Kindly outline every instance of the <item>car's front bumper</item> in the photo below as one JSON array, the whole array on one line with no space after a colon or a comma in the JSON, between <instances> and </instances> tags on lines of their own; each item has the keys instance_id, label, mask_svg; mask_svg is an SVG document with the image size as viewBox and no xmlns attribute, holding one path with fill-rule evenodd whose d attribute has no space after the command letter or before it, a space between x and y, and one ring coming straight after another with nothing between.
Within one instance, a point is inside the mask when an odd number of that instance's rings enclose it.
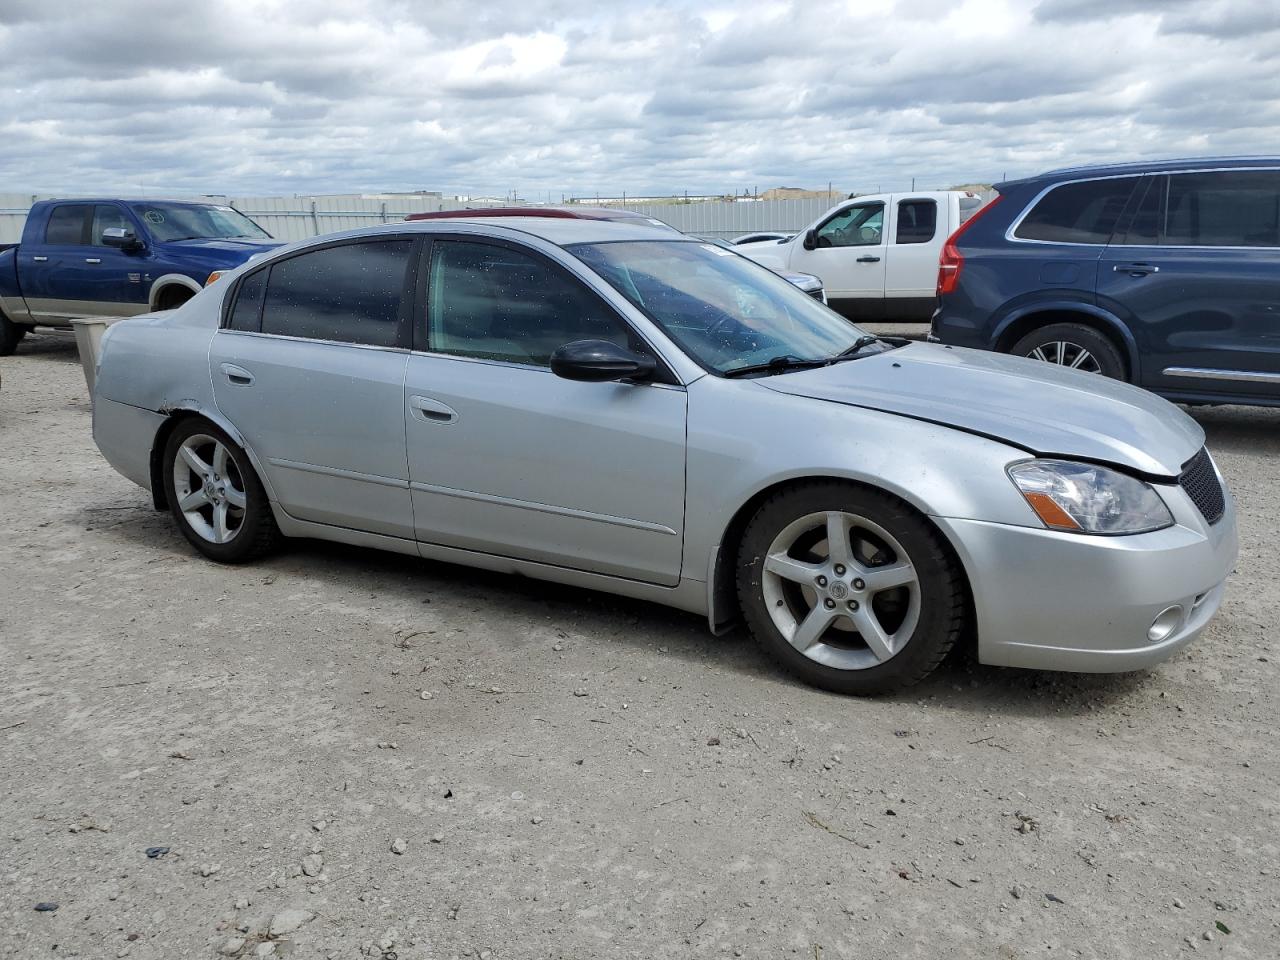
<instances>
[{"instance_id":1,"label":"car's front bumper","mask_svg":"<svg viewBox=\"0 0 1280 960\"><path fill-rule=\"evenodd\" d=\"M988 664L1063 671L1116 672L1142 669L1163 661L1201 634L1221 604L1226 578L1235 564L1237 549L1234 505L1228 492L1226 510L1217 523L1208 525L1185 494L1177 487L1160 490L1174 515L1176 525L1153 533L1116 537L1095 537L971 520L935 518L957 550L968 573L973 590L980 660ZM1146 638L1156 616L1175 603L1183 608L1178 625L1169 636L1153 644Z\"/></svg>"}]
</instances>

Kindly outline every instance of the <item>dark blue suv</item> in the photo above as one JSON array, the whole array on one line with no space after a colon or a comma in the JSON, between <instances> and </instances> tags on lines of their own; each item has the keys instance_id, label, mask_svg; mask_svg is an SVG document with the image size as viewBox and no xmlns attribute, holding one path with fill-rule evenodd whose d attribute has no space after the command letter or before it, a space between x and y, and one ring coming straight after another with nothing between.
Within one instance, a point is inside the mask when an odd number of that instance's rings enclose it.
<instances>
[{"instance_id":1,"label":"dark blue suv","mask_svg":"<svg viewBox=\"0 0 1280 960\"><path fill-rule=\"evenodd\" d=\"M1280 405L1280 158L1215 158L1073 168L997 185L998 196L966 222L943 246L938 279L939 305L929 339L1022 355L1127 380L1180 402Z\"/></svg>"}]
</instances>

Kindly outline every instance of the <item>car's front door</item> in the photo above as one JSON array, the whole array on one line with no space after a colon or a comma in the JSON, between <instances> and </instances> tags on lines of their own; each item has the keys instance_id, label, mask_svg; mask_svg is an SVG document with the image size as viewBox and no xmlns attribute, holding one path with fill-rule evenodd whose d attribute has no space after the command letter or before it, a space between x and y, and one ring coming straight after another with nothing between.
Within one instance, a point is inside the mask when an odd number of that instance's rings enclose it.
<instances>
[{"instance_id":1,"label":"car's front door","mask_svg":"<svg viewBox=\"0 0 1280 960\"><path fill-rule=\"evenodd\" d=\"M280 260L242 277L210 350L210 371L218 408L243 435L258 460L282 509L298 519L414 540L406 457L402 392L411 334L411 315L419 240L392 237L331 244Z\"/></svg>"},{"instance_id":2,"label":"car's front door","mask_svg":"<svg viewBox=\"0 0 1280 960\"><path fill-rule=\"evenodd\" d=\"M1134 214L1107 246L1099 265L1097 289L1100 304L1112 308L1131 322L1142 355L1142 384L1159 390L1275 397L1280 389L1280 170L1243 169L1155 175L1145 179L1133 204Z\"/></svg>"},{"instance_id":3,"label":"car's front door","mask_svg":"<svg viewBox=\"0 0 1280 960\"><path fill-rule=\"evenodd\" d=\"M102 242L103 232L109 228L124 228L137 234L138 226L119 204L96 204L93 209L88 240L81 256L72 259L68 266L68 277L86 304L85 310L97 316L133 316L147 311L149 283L143 280L147 268L143 255L108 246Z\"/></svg>"},{"instance_id":4,"label":"car's front door","mask_svg":"<svg viewBox=\"0 0 1280 960\"><path fill-rule=\"evenodd\" d=\"M884 305L887 249L885 204L880 201L855 203L838 210L814 230L815 247L807 250L802 243L792 257L791 269L816 275L822 278L830 305L852 319L876 319L882 316Z\"/></svg>"},{"instance_id":5,"label":"car's front door","mask_svg":"<svg viewBox=\"0 0 1280 960\"><path fill-rule=\"evenodd\" d=\"M414 514L418 537L425 542L667 585L679 582L684 522L686 392L671 376L669 383L575 382L554 375L547 364L552 350L576 339L608 339L645 352L648 348L609 305L561 265L533 251L508 244L455 239L432 242L426 281L427 314L409 363L403 391Z\"/></svg>"}]
</instances>

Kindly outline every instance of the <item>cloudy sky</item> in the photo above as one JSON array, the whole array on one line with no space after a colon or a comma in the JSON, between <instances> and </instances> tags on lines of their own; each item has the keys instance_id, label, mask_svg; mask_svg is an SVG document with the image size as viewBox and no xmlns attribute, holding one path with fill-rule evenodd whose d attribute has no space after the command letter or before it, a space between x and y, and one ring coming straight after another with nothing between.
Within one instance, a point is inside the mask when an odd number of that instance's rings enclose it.
<instances>
[{"instance_id":1,"label":"cloudy sky","mask_svg":"<svg viewBox=\"0 0 1280 960\"><path fill-rule=\"evenodd\" d=\"M738 191L784 184L859 190L986 181L1079 161L1219 153L1280 153L1280 3L1275 0L862 0L595 2L547 0L251 2L0 0L0 192L154 191L243 195L427 189L526 196Z\"/></svg>"}]
</instances>

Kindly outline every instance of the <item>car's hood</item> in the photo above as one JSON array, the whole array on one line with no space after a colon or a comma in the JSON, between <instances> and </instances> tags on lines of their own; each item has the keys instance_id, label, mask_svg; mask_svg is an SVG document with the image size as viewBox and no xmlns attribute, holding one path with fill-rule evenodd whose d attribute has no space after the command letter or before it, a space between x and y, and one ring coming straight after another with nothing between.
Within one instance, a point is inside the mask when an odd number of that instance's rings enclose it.
<instances>
[{"instance_id":1,"label":"car's hood","mask_svg":"<svg viewBox=\"0 0 1280 960\"><path fill-rule=\"evenodd\" d=\"M889 412L942 424L1001 440L1040 455L1076 458L1121 465L1144 474L1173 478L1204 443L1204 433L1197 423L1172 404L1144 390L1095 374L1083 373L1024 358L924 343L915 344L830 366L761 378L756 382L775 391Z\"/></svg>"}]
</instances>

